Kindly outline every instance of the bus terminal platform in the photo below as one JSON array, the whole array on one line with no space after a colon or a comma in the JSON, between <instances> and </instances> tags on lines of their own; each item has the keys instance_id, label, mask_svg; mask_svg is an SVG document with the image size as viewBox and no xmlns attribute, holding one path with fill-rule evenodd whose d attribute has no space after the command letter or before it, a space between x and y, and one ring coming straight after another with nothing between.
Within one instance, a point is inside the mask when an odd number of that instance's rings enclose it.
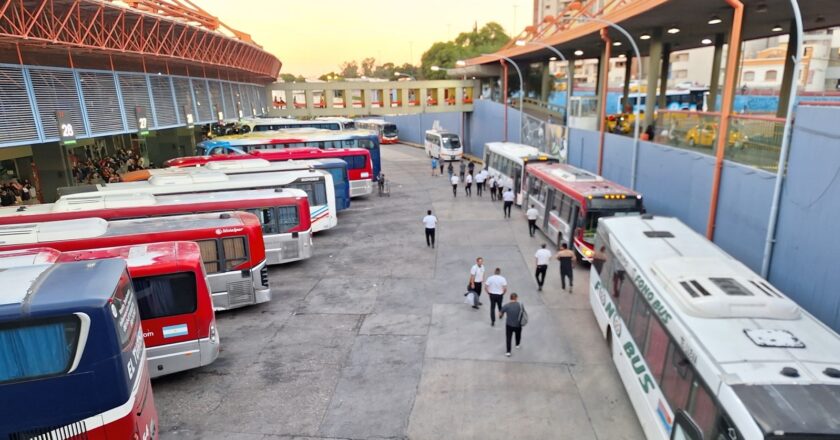
<instances>
[{"instance_id":1,"label":"bus terminal platform","mask_svg":"<svg viewBox=\"0 0 840 440\"><path fill-rule=\"evenodd\" d=\"M216 363L153 381L162 439L241 439L250 440L289 439L643 439L643 434L594 319L588 300L588 266L576 266L574 292L561 291L557 262L551 262L543 291L537 292L533 254L546 239L540 232L529 238L524 211L514 208L511 220L503 218L501 202L491 202L489 195L465 197L462 185L454 199L446 176L430 176L431 166L423 150L398 144L382 146L383 170L391 184L391 197L354 199L351 208L341 213L337 228L314 235L314 256L308 260L272 268L269 274L273 297L270 303L216 314L223 349ZM499 266L511 292L517 292L531 317L523 331L522 348L505 357L504 322L490 326L488 298L482 293L484 306L478 311L463 303L471 265L478 256L484 257L487 277ZM428 208L439 218L436 248L426 247L421 220Z\"/></svg>"}]
</instances>

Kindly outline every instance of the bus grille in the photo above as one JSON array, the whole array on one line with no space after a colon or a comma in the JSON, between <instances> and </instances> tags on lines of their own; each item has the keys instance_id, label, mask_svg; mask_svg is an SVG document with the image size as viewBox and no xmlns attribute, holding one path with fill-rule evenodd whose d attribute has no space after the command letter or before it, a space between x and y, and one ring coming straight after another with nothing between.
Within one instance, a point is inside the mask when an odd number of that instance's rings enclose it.
<instances>
[{"instance_id":1,"label":"bus grille","mask_svg":"<svg viewBox=\"0 0 840 440\"><path fill-rule=\"evenodd\" d=\"M86 428L84 422L78 422L60 427L56 427L36 429L9 434L9 440L57 440L61 439L84 440L88 439Z\"/></svg>"},{"instance_id":2,"label":"bus grille","mask_svg":"<svg viewBox=\"0 0 840 440\"><path fill-rule=\"evenodd\" d=\"M298 258L300 253L299 252L299 243L296 241L291 241L287 242L283 242L281 245L281 249L282 259ZM265 282L264 285L268 285Z\"/></svg>"},{"instance_id":3,"label":"bus grille","mask_svg":"<svg viewBox=\"0 0 840 440\"><path fill-rule=\"evenodd\" d=\"M265 266L261 268L260 273L260 279L263 287L267 288L269 287L268 270L267 266Z\"/></svg>"},{"instance_id":4,"label":"bus grille","mask_svg":"<svg viewBox=\"0 0 840 440\"><path fill-rule=\"evenodd\" d=\"M229 302L230 306L235 306L254 303L254 293L252 283L249 279L241 281L228 283L227 287Z\"/></svg>"},{"instance_id":5,"label":"bus grille","mask_svg":"<svg viewBox=\"0 0 840 440\"><path fill-rule=\"evenodd\" d=\"M350 181L350 196L362 195L366 194L366 182L362 181Z\"/></svg>"}]
</instances>

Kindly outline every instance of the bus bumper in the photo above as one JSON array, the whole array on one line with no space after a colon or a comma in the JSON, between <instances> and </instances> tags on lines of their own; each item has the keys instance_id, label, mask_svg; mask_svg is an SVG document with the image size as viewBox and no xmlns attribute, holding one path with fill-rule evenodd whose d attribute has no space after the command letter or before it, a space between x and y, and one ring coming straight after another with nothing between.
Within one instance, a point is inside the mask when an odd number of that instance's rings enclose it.
<instances>
[{"instance_id":1,"label":"bus bumper","mask_svg":"<svg viewBox=\"0 0 840 440\"><path fill-rule=\"evenodd\" d=\"M350 196L351 198L363 196L372 194L373 188L372 180L368 179L358 180L350 181Z\"/></svg>"},{"instance_id":2,"label":"bus bumper","mask_svg":"<svg viewBox=\"0 0 840 440\"><path fill-rule=\"evenodd\" d=\"M219 340L217 336L214 340L208 339L193 340L147 348L147 363L150 373L150 377L154 378L207 365L215 361L219 354Z\"/></svg>"},{"instance_id":3,"label":"bus bumper","mask_svg":"<svg viewBox=\"0 0 840 440\"><path fill-rule=\"evenodd\" d=\"M268 284L268 274L265 260L264 260L251 270L233 271L208 275L207 280L212 293L213 306L215 311L223 311L270 301L270 292Z\"/></svg>"},{"instance_id":4,"label":"bus bumper","mask_svg":"<svg viewBox=\"0 0 840 440\"><path fill-rule=\"evenodd\" d=\"M278 234L264 236L264 240L266 251L266 265L278 265L310 258L312 255L312 250L311 227L310 230L301 232Z\"/></svg>"}]
</instances>

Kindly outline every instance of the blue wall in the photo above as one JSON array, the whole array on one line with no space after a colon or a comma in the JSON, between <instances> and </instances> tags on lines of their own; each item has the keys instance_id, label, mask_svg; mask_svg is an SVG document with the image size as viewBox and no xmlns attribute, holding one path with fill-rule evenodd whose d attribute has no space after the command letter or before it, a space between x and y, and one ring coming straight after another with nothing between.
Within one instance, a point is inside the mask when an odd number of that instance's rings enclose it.
<instances>
[{"instance_id":1,"label":"blue wall","mask_svg":"<svg viewBox=\"0 0 840 440\"><path fill-rule=\"evenodd\" d=\"M481 99L475 101L474 110L470 117L470 139L469 152L475 156L483 158L484 144L490 142L496 142L504 140L504 105L490 100ZM520 112L513 108L508 108L508 140L517 143L520 135Z\"/></svg>"},{"instance_id":2,"label":"blue wall","mask_svg":"<svg viewBox=\"0 0 840 440\"><path fill-rule=\"evenodd\" d=\"M649 142L640 141L636 189L643 194L647 211L656 214L677 217L701 234L705 234L710 203L714 157ZM725 161L721 182L721 189L716 226L715 243L756 271L760 269L763 245L775 176L769 173ZM608 179L629 187L631 182L633 139L607 133L605 139L602 174ZM569 152L569 163L597 173L599 133L587 130L571 129L570 133Z\"/></svg>"},{"instance_id":3,"label":"blue wall","mask_svg":"<svg viewBox=\"0 0 840 440\"><path fill-rule=\"evenodd\" d=\"M399 131L399 135L400 139L413 143L422 145L425 131L431 129L436 119L443 128L454 133L460 133L461 127L461 112L447 112L445 113L427 113L408 115L384 116L385 120L396 124Z\"/></svg>"},{"instance_id":4,"label":"blue wall","mask_svg":"<svg viewBox=\"0 0 840 440\"><path fill-rule=\"evenodd\" d=\"M840 332L840 272L837 258L840 253L840 153L840 108L824 107L799 107L797 111L788 165L788 171L781 202L776 244L771 268L770 281L827 324Z\"/></svg>"}]
</instances>

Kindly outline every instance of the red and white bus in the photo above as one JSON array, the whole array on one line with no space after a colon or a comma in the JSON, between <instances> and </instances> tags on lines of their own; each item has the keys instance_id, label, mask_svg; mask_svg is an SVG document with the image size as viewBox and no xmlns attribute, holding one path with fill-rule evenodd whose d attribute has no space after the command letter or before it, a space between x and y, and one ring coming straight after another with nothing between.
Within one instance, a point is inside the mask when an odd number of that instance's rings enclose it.
<instances>
[{"instance_id":1,"label":"red and white bus","mask_svg":"<svg viewBox=\"0 0 840 440\"><path fill-rule=\"evenodd\" d=\"M307 195L304 191L296 189L260 189L258 190L228 191L197 194L168 195L91 193L86 198L62 198L53 204L26 205L0 208L0 225L6 225L76 219L94 217L110 220L115 220L230 211L245 211L256 215L262 224L267 265L282 264L309 258L312 254L312 232Z\"/></svg>"},{"instance_id":2,"label":"red and white bus","mask_svg":"<svg viewBox=\"0 0 840 440\"><path fill-rule=\"evenodd\" d=\"M388 122L383 119L359 119L355 121L355 128L374 131L379 136L380 144L394 144L399 142L398 130L396 124Z\"/></svg>"},{"instance_id":3,"label":"red and white bus","mask_svg":"<svg viewBox=\"0 0 840 440\"><path fill-rule=\"evenodd\" d=\"M534 205L539 212L537 225L549 239L559 246L563 242L569 243L581 260L591 262L594 253L593 244L599 218L618 215L633 215L643 213L642 195L636 192L587 171L567 164L557 163L526 162L522 182L522 194L527 194L527 205Z\"/></svg>"},{"instance_id":4,"label":"red and white bus","mask_svg":"<svg viewBox=\"0 0 840 440\"><path fill-rule=\"evenodd\" d=\"M120 258L126 261L139 308L147 354L147 362L152 378L209 365L216 360L219 354L220 343L210 289L205 274L199 246L194 242L181 241L77 251L61 253L50 248L43 251L53 253L56 262L68 262Z\"/></svg>"},{"instance_id":5,"label":"red and white bus","mask_svg":"<svg viewBox=\"0 0 840 440\"><path fill-rule=\"evenodd\" d=\"M242 212L200 214L154 218L108 221L98 218L89 218L30 224L0 226L0 251L44 247L52 248L63 252L181 240L194 241L199 245L207 279L212 291L214 310L226 310L269 301L271 297L260 222L253 214Z\"/></svg>"},{"instance_id":6,"label":"red and white bus","mask_svg":"<svg viewBox=\"0 0 840 440\"><path fill-rule=\"evenodd\" d=\"M158 420L146 360L146 352L135 293L124 261L113 259L68 263L51 263L39 260L37 251L28 255L0 255L0 264L6 268L0 271L0 348L0 393L4 402L0 414L0 439L158 439Z\"/></svg>"},{"instance_id":7,"label":"red and white bus","mask_svg":"<svg viewBox=\"0 0 840 440\"><path fill-rule=\"evenodd\" d=\"M322 149L306 147L302 148L275 150L255 150L246 155L240 154L222 154L210 156L193 156L171 159L164 162L164 166L174 168L199 167L215 161L223 161L240 160L244 158L259 158L272 162L294 160L315 160L327 158L336 158L347 162L347 170L350 186L350 197L357 197L371 194L373 190L373 169L369 151L359 148Z\"/></svg>"},{"instance_id":8,"label":"red and white bus","mask_svg":"<svg viewBox=\"0 0 840 440\"><path fill-rule=\"evenodd\" d=\"M206 170L199 172L169 173L159 176L153 176L144 181L89 185L59 188L60 201L73 204L98 194L117 194L132 195L141 194L164 195L208 194L223 191L236 191L266 189L284 189L288 188L299 189L306 193L309 201L311 223L313 232L329 229L337 224L336 198L332 175L320 170L311 169L304 171L291 171L253 174L226 174L220 171Z\"/></svg>"}]
</instances>

